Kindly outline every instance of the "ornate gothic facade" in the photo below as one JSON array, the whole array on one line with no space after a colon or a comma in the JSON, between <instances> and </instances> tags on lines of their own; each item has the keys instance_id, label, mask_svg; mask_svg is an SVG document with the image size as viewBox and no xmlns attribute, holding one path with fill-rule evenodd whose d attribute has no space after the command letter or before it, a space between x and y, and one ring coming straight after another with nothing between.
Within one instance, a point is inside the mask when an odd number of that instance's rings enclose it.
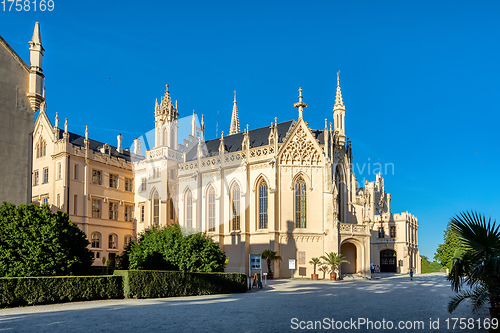
<instances>
[{"instance_id":1,"label":"ornate gothic facade","mask_svg":"<svg viewBox=\"0 0 500 333\"><path fill-rule=\"evenodd\" d=\"M371 263L381 267L382 271L407 273L410 268L420 272L417 234L418 220L410 213L392 214L390 210L390 194L385 192L383 179L379 174L375 182L366 183L359 187L352 168L353 162L350 142L345 140L345 108L338 82L333 114L334 127L325 120L325 128L321 130L311 129L303 117L306 106L300 89L299 100L294 106L298 108L298 119L279 123L274 119L270 126L240 132L235 95L229 136L205 141L203 118L199 128L193 112L191 135L181 145L177 144L178 110L171 100L168 88L160 104L155 106L155 147L146 152L146 156L133 163L136 187L135 208L138 233L157 225L177 223L187 228L205 232L218 242L229 258L226 271L248 272L249 254L260 254L266 249L277 250L284 260L274 264L275 277L289 277L288 259L297 259L297 269L294 274L298 276L309 276L312 272L311 259L332 251L344 254L351 263L342 265L340 273L370 276Z\"/></svg>"}]
</instances>

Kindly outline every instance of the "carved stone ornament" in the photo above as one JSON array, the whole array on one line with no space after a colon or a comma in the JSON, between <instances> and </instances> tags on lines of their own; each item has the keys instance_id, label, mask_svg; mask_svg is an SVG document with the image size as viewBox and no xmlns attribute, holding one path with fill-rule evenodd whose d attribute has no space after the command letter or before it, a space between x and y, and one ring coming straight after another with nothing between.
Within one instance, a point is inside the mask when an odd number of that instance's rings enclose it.
<instances>
[{"instance_id":1,"label":"carved stone ornament","mask_svg":"<svg viewBox=\"0 0 500 333\"><path fill-rule=\"evenodd\" d=\"M311 140L307 136L307 134L301 126L296 132L292 139L288 142L286 147L281 156L280 162L283 164L302 165L318 165L321 161L321 157L319 153Z\"/></svg>"}]
</instances>

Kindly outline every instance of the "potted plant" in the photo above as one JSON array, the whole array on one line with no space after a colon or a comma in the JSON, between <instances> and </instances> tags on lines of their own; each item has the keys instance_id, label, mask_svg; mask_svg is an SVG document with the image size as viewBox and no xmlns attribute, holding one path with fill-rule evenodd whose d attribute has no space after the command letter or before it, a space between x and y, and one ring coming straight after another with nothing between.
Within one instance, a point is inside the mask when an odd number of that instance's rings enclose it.
<instances>
[{"instance_id":1,"label":"potted plant","mask_svg":"<svg viewBox=\"0 0 500 333\"><path fill-rule=\"evenodd\" d=\"M330 278L331 280L335 280L337 279L337 275L336 270L342 263L349 263L342 254L338 254L334 252L328 252L323 256L320 257L325 261L325 263L329 265L331 269Z\"/></svg>"},{"instance_id":2,"label":"potted plant","mask_svg":"<svg viewBox=\"0 0 500 333\"><path fill-rule=\"evenodd\" d=\"M311 274L311 279L314 280L318 280L318 274L316 274L316 266L321 263L321 261L320 259L315 257L316 258L311 258L310 262L309 262L314 268L314 272L315 273Z\"/></svg>"},{"instance_id":3,"label":"potted plant","mask_svg":"<svg viewBox=\"0 0 500 333\"><path fill-rule=\"evenodd\" d=\"M328 273L330 271L330 267L327 265L323 263L322 264L319 268L319 270L323 272L323 280L325 279L326 273Z\"/></svg>"},{"instance_id":4,"label":"potted plant","mask_svg":"<svg viewBox=\"0 0 500 333\"><path fill-rule=\"evenodd\" d=\"M277 254L277 251L273 251L269 249L266 249L261 255L262 259L265 259L267 262L268 269L268 273L267 277L268 279L272 279L274 278L274 274L271 269L271 263L274 261L282 260L282 257Z\"/></svg>"}]
</instances>

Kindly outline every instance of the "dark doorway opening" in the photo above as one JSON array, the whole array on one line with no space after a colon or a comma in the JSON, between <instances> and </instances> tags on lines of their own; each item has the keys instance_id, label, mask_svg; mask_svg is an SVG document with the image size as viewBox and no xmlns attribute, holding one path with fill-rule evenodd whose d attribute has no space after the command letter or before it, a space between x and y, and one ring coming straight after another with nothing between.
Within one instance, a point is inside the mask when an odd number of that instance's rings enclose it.
<instances>
[{"instance_id":1,"label":"dark doorway opening","mask_svg":"<svg viewBox=\"0 0 500 333\"><path fill-rule=\"evenodd\" d=\"M383 272L397 272L397 259L396 252L393 250L388 249L386 250L382 250L380 253L380 271Z\"/></svg>"}]
</instances>

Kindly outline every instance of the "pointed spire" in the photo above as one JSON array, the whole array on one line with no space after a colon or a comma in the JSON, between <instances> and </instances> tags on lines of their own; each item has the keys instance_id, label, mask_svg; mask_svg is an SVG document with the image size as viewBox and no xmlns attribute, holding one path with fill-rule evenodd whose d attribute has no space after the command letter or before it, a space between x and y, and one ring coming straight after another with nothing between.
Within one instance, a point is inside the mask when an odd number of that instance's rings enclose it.
<instances>
[{"instance_id":1,"label":"pointed spire","mask_svg":"<svg viewBox=\"0 0 500 333\"><path fill-rule=\"evenodd\" d=\"M294 107L297 107L299 111L299 120L303 118L303 108L308 106L307 105L307 104L303 102L302 90L303 89L299 88L299 94L298 99L299 97L299 101L298 103L294 103Z\"/></svg>"},{"instance_id":2,"label":"pointed spire","mask_svg":"<svg viewBox=\"0 0 500 333\"><path fill-rule=\"evenodd\" d=\"M220 142L219 151L220 153L225 152L224 137L224 131L222 131L221 134Z\"/></svg>"},{"instance_id":3,"label":"pointed spire","mask_svg":"<svg viewBox=\"0 0 500 333\"><path fill-rule=\"evenodd\" d=\"M234 92L234 97L232 114L229 135L240 133L240 129L238 113L237 109L236 92L235 90Z\"/></svg>"},{"instance_id":4,"label":"pointed spire","mask_svg":"<svg viewBox=\"0 0 500 333\"><path fill-rule=\"evenodd\" d=\"M334 109L338 109L342 108L345 109L345 107L343 103L342 95L339 81L339 77L340 71L338 71L337 74L337 85L335 102Z\"/></svg>"},{"instance_id":5,"label":"pointed spire","mask_svg":"<svg viewBox=\"0 0 500 333\"><path fill-rule=\"evenodd\" d=\"M191 126L192 124L192 130L191 134L193 137L196 136L196 125L195 110L193 109L192 121Z\"/></svg>"},{"instance_id":6,"label":"pointed spire","mask_svg":"<svg viewBox=\"0 0 500 333\"><path fill-rule=\"evenodd\" d=\"M41 44L41 36L39 22L36 22L35 25L33 34L32 38L32 42L34 43Z\"/></svg>"},{"instance_id":7,"label":"pointed spire","mask_svg":"<svg viewBox=\"0 0 500 333\"><path fill-rule=\"evenodd\" d=\"M205 126L204 119L204 115L202 114L201 122L200 125L201 129L201 133L200 140L204 140L204 134Z\"/></svg>"}]
</instances>

